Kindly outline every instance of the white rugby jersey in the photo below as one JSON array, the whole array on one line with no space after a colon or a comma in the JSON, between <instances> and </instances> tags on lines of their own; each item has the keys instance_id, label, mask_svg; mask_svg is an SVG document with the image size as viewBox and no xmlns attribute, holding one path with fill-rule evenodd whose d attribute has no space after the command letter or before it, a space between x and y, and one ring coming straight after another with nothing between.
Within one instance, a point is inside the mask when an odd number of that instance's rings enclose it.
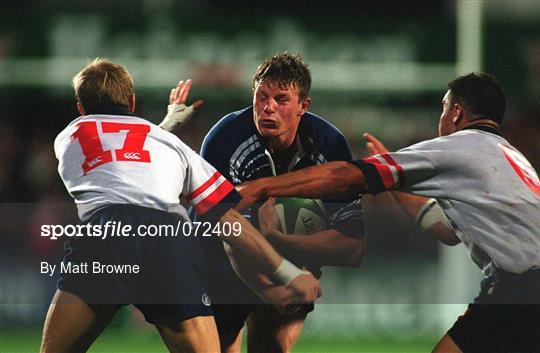
<instances>
[{"instance_id":1,"label":"white rugby jersey","mask_svg":"<svg viewBox=\"0 0 540 353\"><path fill-rule=\"evenodd\" d=\"M467 247L474 262L489 276L494 266L508 272L517 273L540 268L540 182L537 174L524 156L499 135L477 129L467 129L452 134L416 144L393 153L383 154L363 159L359 165L366 175L373 192L395 189L423 196L436 198L455 229L457 235Z\"/></svg>"},{"instance_id":2,"label":"white rugby jersey","mask_svg":"<svg viewBox=\"0 0 540 353\"><path fill-rule=\"evenodd\" d=\"M82 116L71 122L55 139L54 146L56 156L59 161L59 173L70 195L74 198L78 208L79 217L83 220L89 217L93 212L107 204L135 204L180 213L187 219L187 212L179 204L179 196L184 194L200 215L204 213L230 193L235 188L212 166L174 135L143 119L134 116L97 114Z\"/></svg>"}]
</instances>

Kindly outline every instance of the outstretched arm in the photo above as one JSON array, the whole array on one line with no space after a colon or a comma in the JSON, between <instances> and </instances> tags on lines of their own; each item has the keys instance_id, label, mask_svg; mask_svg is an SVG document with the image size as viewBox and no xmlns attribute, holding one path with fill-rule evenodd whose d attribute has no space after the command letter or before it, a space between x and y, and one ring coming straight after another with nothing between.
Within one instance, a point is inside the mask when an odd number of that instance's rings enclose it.
<instances>
[{"instance_id":1,"label":"outstretched arm","mask_svg":"<svg viewBox=\"0 0 540 353\"><path fill-rule=\"evenodd\" d=\"M263 178L241 184L237 189L243 198L236 209L243 209L260 200L264 200L269 197L287 196L294 197L327 199L340 198L345 198L362 193L366 193L370 191L365 177L362 171L350 162L340 161L334 161L317 166L305 168L300 170L272 177Z\"/></svg>"}]
</instances>

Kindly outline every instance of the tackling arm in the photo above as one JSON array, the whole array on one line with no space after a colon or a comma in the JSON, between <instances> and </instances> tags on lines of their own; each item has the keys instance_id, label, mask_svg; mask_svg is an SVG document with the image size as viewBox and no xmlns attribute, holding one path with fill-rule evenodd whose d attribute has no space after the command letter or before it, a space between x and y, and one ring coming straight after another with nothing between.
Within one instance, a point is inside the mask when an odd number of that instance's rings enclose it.
<instances>
[{"instance_id":1,"label":"tackling arm","mask_svg":"<svg viewBox=\"0 0 540 353\"><path fill-rule=\"evenodd\" d=\"M238 223L241 225L241 232L240 236L224 237L222 239L231 249L229 253L233 254L242 258L242 262L250 265L257 272L268 275L275 271L283 260L282 256L278 253L242 215L232 208L221 216L220 221L222 224L227 223L231 224Z\"/></svg>"},{"instance_id":2,"label":"tackling arm","mask_svg":"<svg viewBox=\"0 0 540 353\"><path fill-rule=\"evenodd\" d=\"M340 161L335 161L320 165L306 168L296 171L272 177L263 178L241 184L237 189L243 198L236 209L245 209L259 200L263 200L269 197L286 196L291 197L314 198L326 199L345 198L362 193L366 193L370 191L367 181L362 171L350 162Z\"/></svg>"},{"instance_id":3,"label":"tackling arm","mask_svg":"<svg viewBox=\"0 0 540 353\"><path fill-rule=\"evenodd\" d=\"M309 272L301 270L282 257L254 227L239 213L235 209L231 209L220 217L220 223L229 223L240 222L242 232L240 236L225 237L221 238L225 243L226 251L235 270L241 278L267 302L274 302L279 300L283 305L292 302L314 302L322 293L318 282ZM273 284L286 286L280 289L269 286L268 278Z\"/></svg>"},{"instance_id":4,"label":"tackling arm","mask_svg":"<svg viewBox=\"0 0 540 353\"><path fill-rule=\"evenodd\" d=\"M232 249L224 242L224 247L227 254L229 255L231 264L235 271L250 288L263 300L267 303L286 305L291 304L295 301L298 301L298 296L294 286L275 286L267 276L254 272L249 264L244 262L241 257L235 256L231 253Z\"/></svg>"}]
</instances>

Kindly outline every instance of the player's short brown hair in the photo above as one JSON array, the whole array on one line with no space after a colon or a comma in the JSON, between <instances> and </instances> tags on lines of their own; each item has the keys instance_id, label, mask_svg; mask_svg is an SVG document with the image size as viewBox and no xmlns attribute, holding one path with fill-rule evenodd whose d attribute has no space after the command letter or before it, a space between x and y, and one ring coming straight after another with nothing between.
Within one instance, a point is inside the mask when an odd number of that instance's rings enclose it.
<instances>
[{"instance_id":1,"label":"player's short brown hair","mask_svg":"<svg viewBox=\"0 0 540 353\"><path fill-rule=\"evenodd\" d=\"M302 100L308 97L311 86L311 75L307 66L299 54L292 54L288 52L282 52L270 58L266 59L263 63L259 65L253 79L253 89L256 85L259 82L267 80L277 83L280 88L286 88L291 86L298 87L299 91L299 99Z\"/></svg>"},{"instance_id":2,"label":"player's short brown hair","mask_svg":"<svg viewBox=\"0 0 540 353\"><path fill-rule=\"evenodd\" d=\"M488 118L500 124L502 123L506 108L506 96L502 86L495 77L486 73L471 73L457 78L448 83L451 94L452 100L463 104L474 116L479 117Z\"/></svg>"},{"instance_id":3,"label":"player's short brown hair","mask_svg":"<svg viewBox=\"0 0 540 353\"><path fill-rule=\"evenodd\" d=\"M77 100L87 112L100 105L120 105L128 108L130 102L130 98L134 93L134 85L132 77L129 73L123 66L114 63L105 59L96 58L73 77L73 85Z\"/></svg>"}]
</instances>

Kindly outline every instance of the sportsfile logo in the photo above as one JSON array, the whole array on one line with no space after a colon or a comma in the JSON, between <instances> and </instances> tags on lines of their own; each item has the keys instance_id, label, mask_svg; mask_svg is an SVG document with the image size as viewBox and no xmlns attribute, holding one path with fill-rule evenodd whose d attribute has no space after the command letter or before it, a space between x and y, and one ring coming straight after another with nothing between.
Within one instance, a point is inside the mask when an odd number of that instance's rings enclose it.
<instances>
[{"instance_id":1,"label":"sportsfile logo","mask_svg":"<svg viewBox=\"0 0 540 353\"><path fill-rule=\"evenodd\" d=\"M129 224L125 224L120 221L108 221L104 224L52 225L41 225L41 236L50 238L52 240L64 237L87 237L105 239L109 237L159 237L200 236L204 237L213 236L221 237L238 236L241 234L241 223L237 222L230 223L190 222L186 222L178 221L176 225L168 224L161 224L139 225L135 227Z\"/></svg>"}]
</instances>

